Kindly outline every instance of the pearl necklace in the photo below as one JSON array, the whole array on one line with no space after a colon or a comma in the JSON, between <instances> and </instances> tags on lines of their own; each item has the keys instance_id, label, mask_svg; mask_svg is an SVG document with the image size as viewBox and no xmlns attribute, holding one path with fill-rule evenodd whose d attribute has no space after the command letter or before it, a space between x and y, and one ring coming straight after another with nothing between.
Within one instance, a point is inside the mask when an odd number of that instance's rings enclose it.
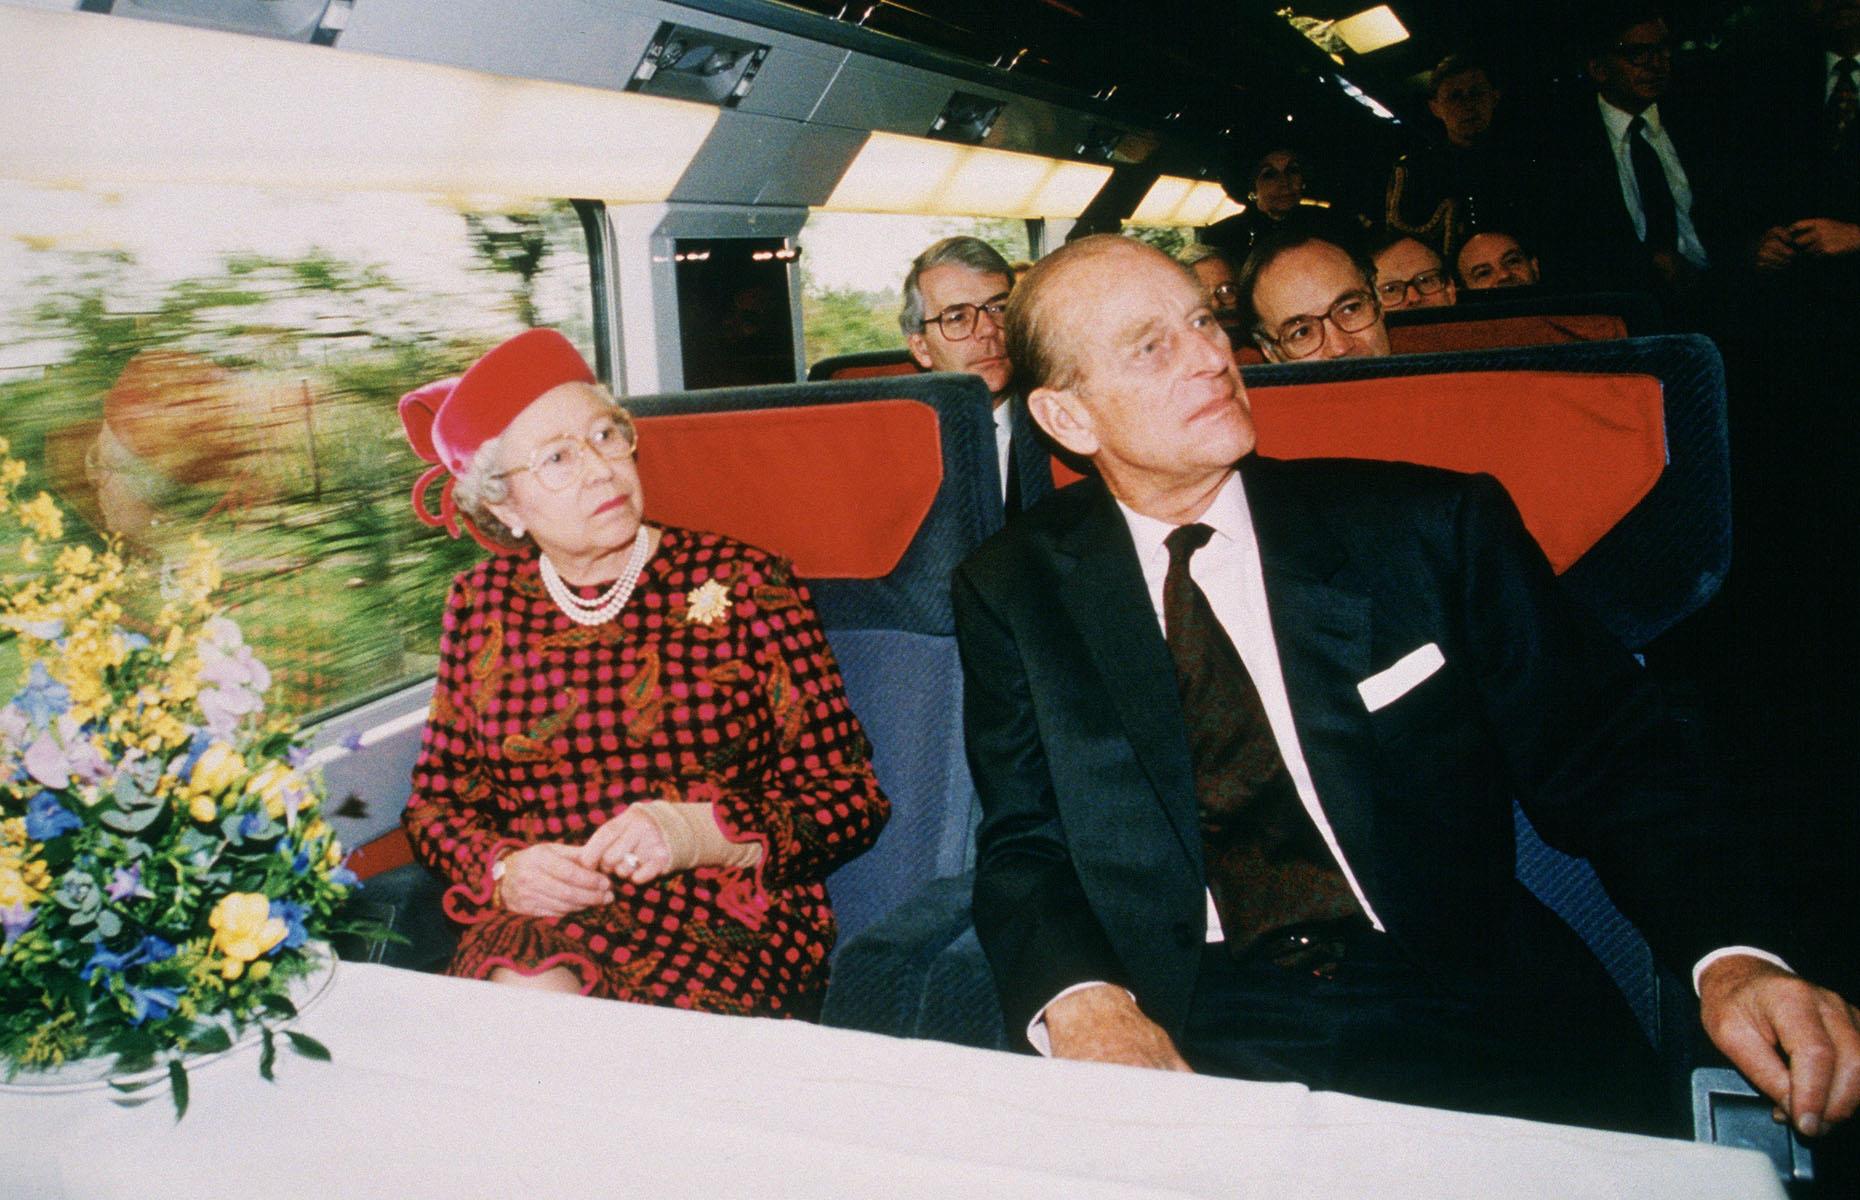
<instances>
[{"instance_id":1,"label":"pearl necklace","mask_svg":"<svg viewBox=\"0 0 1860 1200\"><path fill-rule=\"evenodd\" d=\"M558 607L571 621L584 626L599 625L611 620L630 598L648 556L650 537L648 530L643 526L636 537L634 548L621 574L607 590L592 601L583 601L570 590L546 553L539 556L539 573L548 594Z\"/></svg>"}]
</instances>

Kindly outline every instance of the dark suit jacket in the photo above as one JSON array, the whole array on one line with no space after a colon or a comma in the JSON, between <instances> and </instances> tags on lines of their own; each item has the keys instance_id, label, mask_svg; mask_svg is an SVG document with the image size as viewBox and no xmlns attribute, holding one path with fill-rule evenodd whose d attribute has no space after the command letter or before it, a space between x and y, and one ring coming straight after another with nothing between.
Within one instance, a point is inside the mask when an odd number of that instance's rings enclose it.
<instances>
[{"instance_id":1,"label":"dark suit jacket","mask_svg":"<svg viewBox=\"0 0 1860 1200\"><path fill-rule=\"evenodd\" d=\"M1639 239L1622 190L1611 143L1592 92L1573 102L1562 125L1565 134L1550 145L1541 159L1542 183L1534 191L1542 207L1538 214L1539 256L1547 283L1593 290L1658 291L1650 256ZM1724 235L1729 220L1723 210L1723 169L1712 151L1714 132L1703 114L1670 97L1658 105L1662 124L1677 150L1694 198L1690 216L1714 268L1732 251Z\"/></svg>"},{"instance_id":2,"label":"dark suit jacket","mask_svg":"<svg viewBox=\"0 0 1860 1200\"><path fill-rule=\"evenodd\" d=\"M1021 502L1023 509L1031 507L1054 491L1051 467L1051 454L1029 411L1024 397L1016 395L1005 401L1010 406L1010 456L1019 474Z\"/></svg>"},{"instance_id":3,"label":"dark suit jacket","mask_svg":"<svg viewBox=\"0 0 1860 1200\"><path fill-rule=\"evenodd\" d=\"M1749 914L1699 901L1703 890L1737 886L1715 876L1718 846L1693 820L1698 789L1686 727L1672 721L1634 662L1598 625L1566 603L1505 493L1493 480L1394 464L1251 459L1240 468L1259 541L1274 632L1301 747L1344 854L1390 934L1442 979L1491 980L1556 990L1571 978L1597 979L1592 959L1514 879L1511 801L1516 795L1546 841L1594 860L1613 896L1671 965L1684 971L1708 949L1744 942L1779 949L1774 928L1748 929ZM1196 980L1206 907L1195 789L1172 668L1123 517L1098 479L1067 488L977 549L954 576L955 612L964 668L967 748L983 808L973 913L1013 1031L1067 985L1098 979L1127 985L1153 1020L1179 1034ZM1355 685L1431 641L1446 665L1394 702L1370 714Z\"/></svg>"}]
</instances>

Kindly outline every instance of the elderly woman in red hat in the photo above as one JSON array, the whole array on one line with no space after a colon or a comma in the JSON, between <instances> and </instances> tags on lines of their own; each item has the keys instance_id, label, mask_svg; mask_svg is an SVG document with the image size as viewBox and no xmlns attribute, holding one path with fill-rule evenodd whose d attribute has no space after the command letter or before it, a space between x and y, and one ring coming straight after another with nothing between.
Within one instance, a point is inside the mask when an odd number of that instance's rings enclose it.
<instances>
[{"instance_id":1,"label":"elderly woman in red hat","mask_svg":"<svg viewBox=\"0 0 1860 1200\"><path fill-rule=\"evenodd\" d=\"M632 423L568 341L551 330L529 330L493 349L463 375L404 396L400 413L414 449L435 465L415 488L415 507L428 522L464 527L498 552L457 578L447 605L437 681L404 824L419 859L451 880L444 906L464 927L450 974L656 1004L765 1015L813 1015L821 998L835 926L822 880L874 841L889 812L869 764L869 750L806 592L781 558L719 535L646 523ZM437 516L426 510L425 489L448 471Z\"/></svg>"}]
</instances>

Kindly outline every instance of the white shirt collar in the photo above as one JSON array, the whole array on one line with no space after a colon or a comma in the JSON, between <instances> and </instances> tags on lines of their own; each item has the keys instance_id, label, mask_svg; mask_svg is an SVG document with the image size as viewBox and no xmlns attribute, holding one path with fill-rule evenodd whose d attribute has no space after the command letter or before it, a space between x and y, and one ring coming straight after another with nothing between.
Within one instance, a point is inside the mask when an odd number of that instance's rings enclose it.
<instances>
[{"instance_id":1,"label":"white shirt collar","mask_svg":"<svg viewBox=\"0 0 1860 1200\"><path fill-rule=\"evenodd\" d=\"M1216 537L1240 544L1251 544L1255 539L1244 488L1237 470L1233 470L1198 522L1213 527ZM1174 524L1139 513L1119 500L1118 506L1130 530L1139 561L1147 576L1167 570L1166 537L1178 527Z\"/></svg>"},{"instance_id":2,"label":"white shirt collar","mask_svg":"<svg viewBox=\"0 0 1860 1200\"><path fill-rule=\"evenodd\" d=\"M1596 98L1602 119L1613 143L1618 145L1626 140L1629 128L1636 116L1616 106L1598 94ZM1647 107L1639 116L1644 117L1649 137L1659 137L1663 131L1657 102Z\"/></svg>"}]
</instances>

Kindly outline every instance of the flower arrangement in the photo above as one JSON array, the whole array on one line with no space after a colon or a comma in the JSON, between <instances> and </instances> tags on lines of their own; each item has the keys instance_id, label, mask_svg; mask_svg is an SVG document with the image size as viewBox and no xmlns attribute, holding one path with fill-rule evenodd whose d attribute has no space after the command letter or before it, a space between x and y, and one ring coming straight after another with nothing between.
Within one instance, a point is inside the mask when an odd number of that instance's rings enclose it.
<instances>
[{"instance_id":1,"label":"flower arrangement","mask_svg":"<svg viewBox=\"0 0 1860 1200\"><path fill-rule=\"evenodd\" d=\"M111 1073L169 1079L178 1113L187 1107L185 1056L224 1050L255 1027L263 1033L259 1070L269 1080L276 1054L271 1023L294 1016L289 984L325 964L316 940L330 933L367 930L343 923L339 912L358 883L321 811L320 782L300 769L304 757L292 727L263 711L270 675L211 599L221 575L214 547L196 536L189 558L152 587L131 591L143 569L127 561L116 544L61 546L63 517L47 493L22 502L15 493L28 471L0 438L0 511L25 529L17 553L27 572L0 581L0 628L13 633L21 662L20 687L0 711L0 1051L8 1079L90 1058L112 1059ZM284 1031L292 1049L324 1059L328 1052L305 1035ZM144 593L153 612L127 618L124 605Z\"/></svg>"}]
</instances>

